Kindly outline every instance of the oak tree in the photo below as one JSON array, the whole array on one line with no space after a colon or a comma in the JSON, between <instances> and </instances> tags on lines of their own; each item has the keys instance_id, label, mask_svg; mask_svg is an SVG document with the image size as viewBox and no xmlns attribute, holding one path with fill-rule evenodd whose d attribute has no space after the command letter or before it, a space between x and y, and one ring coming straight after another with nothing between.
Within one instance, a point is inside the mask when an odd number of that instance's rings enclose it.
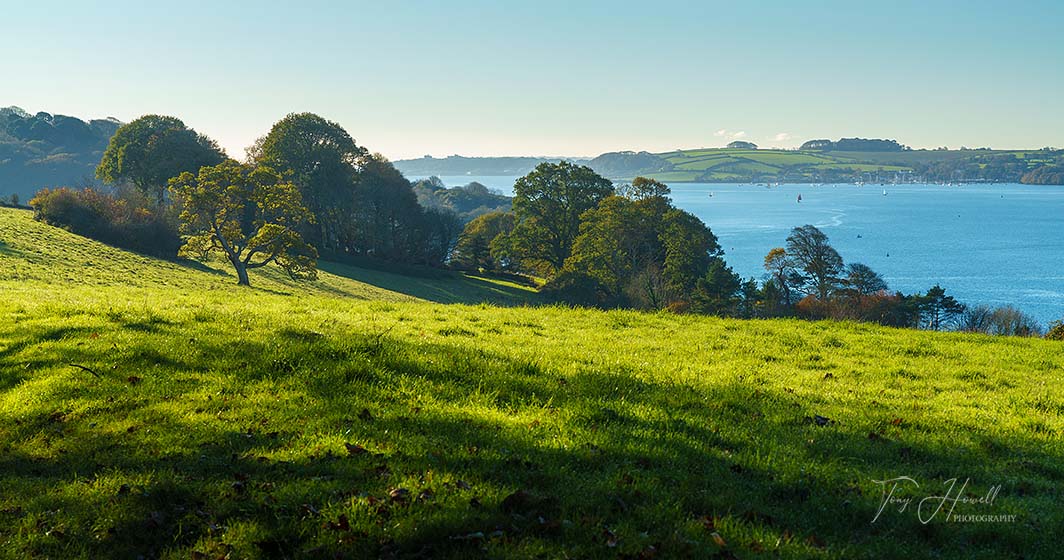
<instances>
[{"instance_id":1,"label":"oak tree","mask_svg":"<svg viewBox=\"0 0 1064 560\"><path fill-rule=\"evenodd\" d=\"M181 210L182 232L187 236L179 254L190 257L205 258L212 252L221 251L234 268L240 285L250 285L248 270L276 263L294 278L312 279L316 277L316 250L305 242L295 228L298 224L313 220L312 214L304 207L299 190L291 183L285 182L281 175L268 167L254 167L229 160L218 165L201 168L197 174L186 172L169 181L169 187Z\"/></svg>"}]
</instances>

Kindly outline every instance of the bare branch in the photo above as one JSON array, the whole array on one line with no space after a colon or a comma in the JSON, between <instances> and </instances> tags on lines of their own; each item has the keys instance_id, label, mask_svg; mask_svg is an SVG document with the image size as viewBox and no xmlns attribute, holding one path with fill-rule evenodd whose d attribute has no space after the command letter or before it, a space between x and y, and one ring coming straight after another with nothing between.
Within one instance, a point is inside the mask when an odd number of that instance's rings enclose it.
<instances>
[{"instance_id":1,"label":"bare branch","mask_svg":"<svg viewBox=\"0 0 1064 560\"><path fill-rule=\"evenodd\" d=\"M68 365L79 369L87 372L98 378L103 377L99 373L85 366L78 364L73 363L69 363Z\"/></svg>"}]
</instances>

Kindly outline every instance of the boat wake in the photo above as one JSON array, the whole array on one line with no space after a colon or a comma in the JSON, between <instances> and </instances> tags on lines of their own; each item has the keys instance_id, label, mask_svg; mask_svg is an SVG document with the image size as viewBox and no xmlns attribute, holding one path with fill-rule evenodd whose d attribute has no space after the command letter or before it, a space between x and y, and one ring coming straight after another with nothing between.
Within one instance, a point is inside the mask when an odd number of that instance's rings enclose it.
<instances>
[{"instance_id":1,"label":"boat wake","mask_svg":"<svg viewBox=\"0 0 1064 560\"><path fill-rule=\"evenodd\" d=\"M838 227L843 225L846 213L838 210L829 210L833 214L825 221L819 222L814 224L815 227L820 228Z\"/></svg>"}]
</instances>

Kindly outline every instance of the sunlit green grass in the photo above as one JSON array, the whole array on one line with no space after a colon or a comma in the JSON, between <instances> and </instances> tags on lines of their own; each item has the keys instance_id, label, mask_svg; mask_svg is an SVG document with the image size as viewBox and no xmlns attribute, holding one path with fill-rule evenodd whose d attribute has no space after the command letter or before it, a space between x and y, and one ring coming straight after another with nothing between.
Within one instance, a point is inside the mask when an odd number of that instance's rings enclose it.
<instances>
[{"instance_id":1,"label":"sunlit green grass","mask_svg":"<svg viewBox=\"0 0 1064 560\"><path fill-rule=\"evenodd\" d=\"M663 158L684 170L708 170L723 164L742 162L754 162L774 167L837 162L834 158L817 153L764 149L757 150L739 149L712 149L708 150L693 150L661 154Z\"/></svg>"},{"instance_id":2,"label":"sunlit green grass","mask_svg":"<svg viewBox=\"0 0 1064 560\"><path fill-rule=\"evenodd\" d=\"M679 182L700 180L719 181L740 180L744 177L779 174L785 167L800 168L807 173L817 170L832 169L858 171L902 171L910 168L895 165L856 163L849 157L817 152L802 152L790 150L779 150L716 149L712 150L695 150L662 154L664 158L675 166L675 171L649 174L659 180Z\"/></svg>"},{"instance_id":3,"label":"sunlit green grass","mask_svg":"<svg viewBox=\"0 0 1064 560\"><path fill-rule=\"evenodd\" d=\"M241 290L224 270L200 269L133 256L31 221L27 212L0 212L0 556L66 558L515 557L964 558L1052 558L1064 523L1063 358L1060 342L894 330L855 324L723 320L704 317L515 306L521 287L450 276L432 282L333 265L317 284L295 283L273 272L251 278L255 288ZM1016 514L1015 523L920 523L913 512L886 511L874 524L881 489L871 481L905 475L917 479L931 496L951 477L971 478L970 495L1004 486L993 507L959 504L955 513ZM424 302L481 300L487 293L509 307ZM367 278L372 286L339 275Z\"/></svg>"},{"instance_id":4,"label":"sunlit green grass","mask_svg":"<svg viewBox=\"0 0 1064 560\"><path fill-rule=\"evenodd\" d=\"M180 263L163 261L112 248L34 221L28 211L0 208L0 280L9 285L38 288L65 293L70 289L97 286L119 287L120 298L150 297L163 293L197 294L219 290L232 294L249 295L247 291L232 291L236 276L223 260L205 265L189 261ZM509 305L538 302L539 298L531 288L503 280L442 271L424 270L405 275L329 262L322 262L318 281L311 283L292 281L279 269L264 269L255 279L252 296L267 293L282 295L321 296L392 301L428 300L447 303L462 302L486 302Z\"/></svg>"}]
</instances>

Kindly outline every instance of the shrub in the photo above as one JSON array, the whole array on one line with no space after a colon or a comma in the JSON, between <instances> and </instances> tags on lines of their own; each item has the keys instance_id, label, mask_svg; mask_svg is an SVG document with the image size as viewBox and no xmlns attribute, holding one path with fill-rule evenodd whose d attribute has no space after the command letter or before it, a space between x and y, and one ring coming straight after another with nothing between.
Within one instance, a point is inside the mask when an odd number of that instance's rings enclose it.
<instances>
[{"instance_id":1,"label":"shrub","mask_svg":"<svg viewBox=\"0 0 1064 560\"><path fill-rule=\"evenodd\" d=\"M1004 306L995 308L985 305L980 305L967 310L959 326L960 330L996 335L1009 336L1038 336L1042 333L1040 324L1034 318L1011 306Z\"/></svg>"},{"instance_id":2,"label":"shrub","mask_svg":"<svg viewBox=\"0 0 1064 560\"><path fill-rule=\"evenodd\" d=\"M683 314L689 312L691 308L691 304L686 301L674 301L667 304L666 310L671 313L678 314Z\"/></svg>"},{"instance_id":3,"label":"shrub","mask_svg":"<svg viewBox=\"0 0 1064 560\"><path fill-rule=\"evenodd\" d=\"M912 327L916 325L918 316L913 299L899 293L894 294L882 291L867 295L854 294L850 296L820 300L813 296L806 296L795 305L795 312L801 318L811 320L828 319L878 323L885 326L900 327Z\"/></svg>"},{"instance_id":4,"label":"shrub","mask_svg":"<svg viewBox=\"0 0 1064 560\"><path fill-rule=\"evenodd\" d=\"M1054 321L1050 326L1049 330L1045 336L1046 339L1064 341L1064 321Z\"/></svg>"},{"instance_id":5,"label":"shrub","mask_svg":"<svg viewBox=\"0 0 1064 560\"><path fill-rule=\"evenodd\" d=\"M174 222L167 217L165 211L148 205L144 199L136 195L118 197L90 188L79 190L64 187L56 189L43 189L29 202L35 213L35 219L108 244L151 255L169 258L175 257L182 243Z\"/></svg>"},{"instance_id":6,"label":"shrub","mask_svg":"<svg viewBox=\"0 0 1064 560\"><path fill-rule=\"evenodd\" d=\"M831 318L836 319L841 319L836 308L835 309L831 302L821 300L810 294L799 301L795 305L796 314L800 317L807 320L819 320Z\"/></svg>"},{"instance_id":7,"label":"shrub","mask_svg":"<svg viewBox=\"0 0 1064 560\"><path fill-rule=\"evenodd\" d=\"M561 273L544 285L541 291L549 300L581 307L609 307L611 302L607 301L604 286L595 278L585 273L564 269Z\"/></svg>"}]
</instances>

